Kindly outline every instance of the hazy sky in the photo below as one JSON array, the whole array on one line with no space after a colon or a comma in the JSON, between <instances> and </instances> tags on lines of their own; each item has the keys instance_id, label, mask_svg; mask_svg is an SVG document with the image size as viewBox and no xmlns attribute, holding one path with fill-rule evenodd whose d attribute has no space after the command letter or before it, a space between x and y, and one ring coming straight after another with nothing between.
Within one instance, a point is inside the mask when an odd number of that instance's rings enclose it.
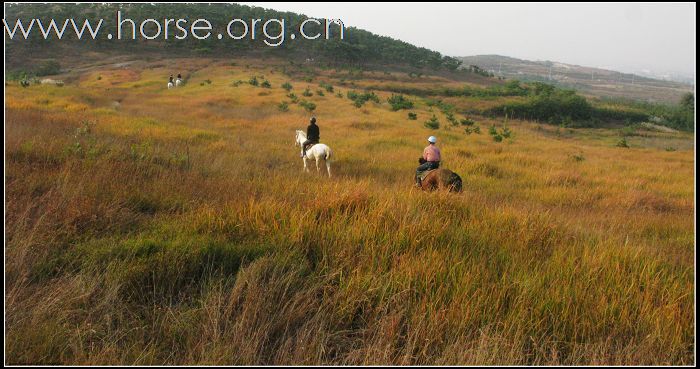
<instances>
[{"instance_id":1,"label":"hazy sky","mask_svg":"<svg viewBox=\"0 0 700 369\"><path fill-rule=\"evenodd\" d=\"M540 3L536 4L450 3L306 3L294 2L290 3L244 3L278 10L291 11L319 18L340 18L346 26L353 26L379 34L399 39L453 56L484 54L498 54L532 60L547 60L627 71L651 70L657 72L680 72L694 76L695 62L696 5L692 3L629 4L625 3L581 4L560 4Z\"/></svg>"}]
</instances>

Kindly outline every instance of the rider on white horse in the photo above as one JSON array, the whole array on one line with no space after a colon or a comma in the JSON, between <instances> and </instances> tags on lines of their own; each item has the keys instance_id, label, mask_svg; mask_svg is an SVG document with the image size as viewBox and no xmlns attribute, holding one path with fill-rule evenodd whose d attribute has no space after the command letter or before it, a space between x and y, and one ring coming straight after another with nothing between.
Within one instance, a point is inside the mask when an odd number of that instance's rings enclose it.
<instances>
[{"instance_id":1,"label":"rider on white horse","mask_svg":"<svg viewBox=\"0 0 700 369\"><path fill-rule=\"evenodd\" d=\"M304 157L306 152L307 148L313 144L319 143L320 139L320 132L319 128L316 124L316 118L313 116L310 120L310 124L307 128L307 140L303 143L301 157Z\"/></svg>"},{"instance_id":2,"label":"rider on white horse","mask_svg":"<svg viewBox=\"0 0 700 369\"><path fill-rule=\"evenodd\" d=\"M302 154L302 158L304 166L304 172L308 172L307 160L315 160L317 171L320 172L320 163L325 162L328 174L331 178L331 165L330 161L332 154L331 148L322 143L318 143L318 139L312 140L308 139L304 131L300 130L296 130L295 145L301 146ZM314 125L315 119L312 118L309 130L311 134L315 134L318 138L318 126ZM305 146L314 141L316 142L313 146L305 150L304 149Z\"/></svg>"}]
</instances>

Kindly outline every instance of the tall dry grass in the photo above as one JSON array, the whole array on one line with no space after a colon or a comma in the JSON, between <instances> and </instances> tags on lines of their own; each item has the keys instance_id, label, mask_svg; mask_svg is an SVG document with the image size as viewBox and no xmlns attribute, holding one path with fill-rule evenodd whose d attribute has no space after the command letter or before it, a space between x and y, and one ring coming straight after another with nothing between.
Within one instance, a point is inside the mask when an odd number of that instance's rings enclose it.
<instances>
[{"instance_id":1,"label":"tall dry grass","mask_svg":"<svg viewBox=\"0 0 700 369\"><path fill-rule=\"evenodd\" d=\"M354 87L341 85L335 71L315 70L312 82L282 74L286 62L255 60L227 61L186 59L131 64L125 69L106 65L84 70L65 86L6 86L6 357L7 363L128 364L694 364L694 194L693 150L666 151L631 138L632 149L614 148L615 135L602 130L557 130L527 122L509 122L514 138L495 143L485 131L496 122L475 117L483 133L469 135L445 122L445 115L416 98L418 121L406 120L406 111L391 112L385 101L391 93L377 92L384 103L358 107L333 93L305 98L316 103L322 140L335 150L334 179L303 174L292 132L305 126L310 115L294 103L285 114L275 106L288 98L280 84L290 80L297 95L325 80L343 94ZM465 191L460 195L418 192L410 187L416 159L428 134L437 134L447 167L462 175ZM170 72L187 75L186 87L167 91L163 82ZM660 147L680 141L692 144L692 136L648 136ZM262 75L273 84L270 90L232 82ZM431 132L421 124L434 113L441 119L442 129ZM393 74L391 84L412 83L407 76ZM371 75L356 84L372 84Z\"/></svg>"}]
</instances>

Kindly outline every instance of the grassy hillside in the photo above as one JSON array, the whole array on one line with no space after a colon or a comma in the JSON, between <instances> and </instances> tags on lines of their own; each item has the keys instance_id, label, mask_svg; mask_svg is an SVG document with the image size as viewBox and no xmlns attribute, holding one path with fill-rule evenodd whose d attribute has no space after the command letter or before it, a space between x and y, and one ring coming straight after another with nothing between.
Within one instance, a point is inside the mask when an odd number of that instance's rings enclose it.
<instances>
[{"instance_id":1,"label":"grassy hillside","mask_svg":"<svg viewBox=\"0 0 700 369\"><path fill-rule=\"evenodd\" d=\"M6 348L7 363L119 364L694 364L694 141L692 133L651 131L635 125L624 129L572 128L462 114L471 109L484 109L519 97L444 96L439 99L405 93L413 108L394 111L387 101L395 92L375 87L374 97L348 99L365 93L364 87L390 84L402 89L460 87L465 84L436 75L412 76L399 72L322 69L275 59L105 58L78 66L61 58L70 71L53 77L65 81L64 86L6 84ZM424 193L411 187L413 172L427 136L436 134L446 167L462 175L464 194ZM322 141L334 149L333 178L302 173L298 148L293 147L294 129L304 129L311 114L318 116ZM165 84L170 73L183 73L185 86L168 91ZM436 131L424 125L433 115L441 126Z\"/></svg>"}]
</instances>

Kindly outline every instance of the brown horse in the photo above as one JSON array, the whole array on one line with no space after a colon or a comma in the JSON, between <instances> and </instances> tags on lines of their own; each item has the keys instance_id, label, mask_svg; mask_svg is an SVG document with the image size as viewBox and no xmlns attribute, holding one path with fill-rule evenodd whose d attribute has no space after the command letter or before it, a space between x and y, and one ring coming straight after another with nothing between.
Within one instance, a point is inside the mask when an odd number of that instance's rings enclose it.
<instances>
[{"instance_id":1,"label":"brown horse","mask_svg":"<svg viewBox=\"0 0 700 369\"><path fill-rule=\"evenodd\" d=\"M439 168L429 172L421 182L421 188L425 191L430 191L438 189L445 189L451 192L462 192L462 180L460 176L448 169Z\"/></svg>"}]
</instances>

